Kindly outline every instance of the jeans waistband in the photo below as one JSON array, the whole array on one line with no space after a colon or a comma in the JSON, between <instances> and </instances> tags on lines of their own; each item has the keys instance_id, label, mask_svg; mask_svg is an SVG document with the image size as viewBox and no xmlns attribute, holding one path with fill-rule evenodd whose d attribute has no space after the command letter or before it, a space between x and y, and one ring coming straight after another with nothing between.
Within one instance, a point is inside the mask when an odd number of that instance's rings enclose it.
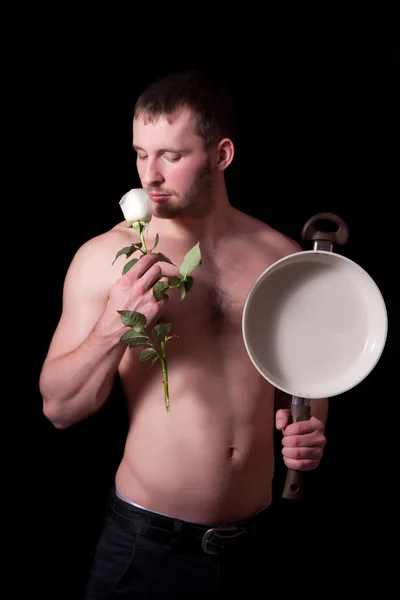
<instances>
[{"instance_id":1,"label":"jeans waistband","mask_svg":"<svg viewBox=\"0 0 400 600\"><path fill-rule=\"evenodd\" d=\"M250 542L268 530L268 524L271 520L270 507L265 508L249 518L225 525L221 524L201 524L193 523L179 519L162 515L132 505L117 496L114 491L111 498L111 518L123 528L153 540L178 546L189 546L203 551L208 554L219 554L224 551L235 550L245 543Z\"/></svg>"}]
</instances>

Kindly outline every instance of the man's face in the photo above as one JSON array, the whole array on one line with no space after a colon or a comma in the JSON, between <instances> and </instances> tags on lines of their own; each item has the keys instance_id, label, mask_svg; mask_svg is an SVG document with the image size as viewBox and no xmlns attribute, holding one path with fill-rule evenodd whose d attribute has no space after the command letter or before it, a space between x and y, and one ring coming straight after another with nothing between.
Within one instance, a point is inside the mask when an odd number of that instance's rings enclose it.
<instances>
[{"instance_id":1,"label":"man's face","mask_svg":"<svg viewBox=\"0 0 400 600\"><path fill-rule=\"evenodd\" d=\"M137 153L137 168L142 186L149 194L152 200L154 216L161 218L167 218L203 215L211 202L212 182L212 167L210 154L204 149L203 140L194 131L194 119L189 110L183 109L174 115L172 120L168 121L166 117L161 117L153 123L144 118L134 119L133 126L133 146Z\"/></svg>"}]
</instances>

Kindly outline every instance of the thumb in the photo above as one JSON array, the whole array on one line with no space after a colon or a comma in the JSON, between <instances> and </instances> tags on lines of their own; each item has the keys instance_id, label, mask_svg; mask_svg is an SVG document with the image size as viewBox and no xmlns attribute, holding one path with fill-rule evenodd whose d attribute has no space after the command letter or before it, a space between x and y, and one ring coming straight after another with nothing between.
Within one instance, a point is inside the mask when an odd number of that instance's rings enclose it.
<instances>
[{"instance_id":1,"label":"thumb","mask_svg":"<svg viewBox=\"0 0 400 600\"><path fill-rule=\"evenodd\" d=\"M278 430L282 430L286 428L291 422L291 413L290 409L279 409L276 413L276 417L275 419L276 423L276 427Z\"/></svg>"}]
</instances>

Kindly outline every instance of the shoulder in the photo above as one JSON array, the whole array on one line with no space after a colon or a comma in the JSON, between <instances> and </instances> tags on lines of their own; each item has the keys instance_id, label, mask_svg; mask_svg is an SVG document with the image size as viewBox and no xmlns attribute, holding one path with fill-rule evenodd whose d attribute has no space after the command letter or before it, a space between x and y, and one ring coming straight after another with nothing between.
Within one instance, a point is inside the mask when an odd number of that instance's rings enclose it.
<instances>
[{"instance_id":1,"label":"shoulder","mask_svg":"<svg viewBox=\"0 0 400 600\"><path fill-rule=\"evenodd\" d=\"M266 223L244 213L238 211L236 215L237 223L237 229L240 233L241 242L246 245L247 252L253 252L260 254L267 255L272 262L279 259L302 250L301 246L298 242L287 235Z\"/></svg>"},{"instance_id":2,"label":"shoulder","mask_svg":"<svg viewBox=\"0 0 400 600\"><path fill-rule=\"evenodd\" d=\"M86 263L101 261L108 257L114 260L115 254L122 244L127 245L134 242L131 229L126 228L124 223L119 223L106 232L101 233L86 241L79 247L73 257L72 262Z\"/></svg>"},{"instance_id":3,"label":"shoulder","mask_svg":"<svg viewBox=\"0 0 400 600\"><path fill-rule=\"evenodd\" d=\"M124 222L114 225L110 230L101 233L86 241L78 248L73 257L70 264L67 275L67 279L78 279L88 281L93 281L93 279L101 279L103 274L105 279L114 278L116 272L122 273L122 267L113 265L117 254L123 247L127 246L136 241L136 234L133 235L133 230L126 227ZM106 265L110 267L110 270L105 269Z\"/></svg>"}]
</instances>

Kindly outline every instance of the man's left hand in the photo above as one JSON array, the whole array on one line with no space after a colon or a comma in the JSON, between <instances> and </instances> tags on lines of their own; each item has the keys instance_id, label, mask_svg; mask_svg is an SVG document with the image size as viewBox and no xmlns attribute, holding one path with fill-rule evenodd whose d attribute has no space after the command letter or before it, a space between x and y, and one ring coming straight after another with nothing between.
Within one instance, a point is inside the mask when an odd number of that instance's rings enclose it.
<instances>
[{"instance_id":1,"label":"man's left hand","mask_svg":"<svg viewBox=\"0 0 400 600\"><path fill-rule=\"evenodd\" d=\"M307 471L315 469L319 464L322 458L326 440L324 433L324 424L319 420L313 416L308 420L292 423L291 417L291 413L289 409L281 409L276 412L276 425L277 429L282 431L283 435L282 444L283 445L282 452L285 464L288 468L300 471Z\"/></svg>"}]
</instances>

